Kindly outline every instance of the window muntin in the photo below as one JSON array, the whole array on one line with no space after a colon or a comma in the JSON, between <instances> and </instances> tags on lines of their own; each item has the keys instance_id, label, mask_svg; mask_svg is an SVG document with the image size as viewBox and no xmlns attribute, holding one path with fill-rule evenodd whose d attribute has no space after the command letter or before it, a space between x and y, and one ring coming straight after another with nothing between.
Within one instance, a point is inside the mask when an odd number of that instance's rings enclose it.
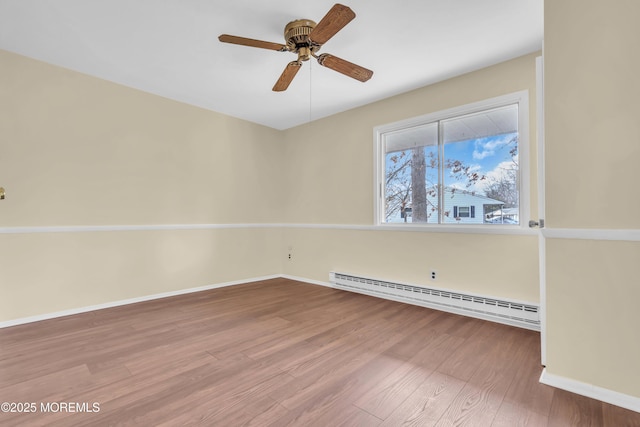
<instances>
[{"instance_id":1,"label":"window muntin","mask_svg":"<svg viewBox=\"0 0 640 427\"><path fill-rule=\"evenodd\" d=\"M517 226L523 224L521 212L528 206L528 187L523 179L522 150L526 141L527 123L526 92L511 95L398 123L376 128L376 140L378 156L376 194L377 223L382 224L410 223L415 224L468 224L486 226L504 225Z\"/></svg>"},{"instance_id":2,"label":"window muntin","mask_svg":"<svg viewBox=\"0 0 640 427\"><path fill-rule=\"evenodd\" d=\"M471 216L471 207L469 206L454 206L454 218L470 218Z\"/></svg>"}]
</instances>

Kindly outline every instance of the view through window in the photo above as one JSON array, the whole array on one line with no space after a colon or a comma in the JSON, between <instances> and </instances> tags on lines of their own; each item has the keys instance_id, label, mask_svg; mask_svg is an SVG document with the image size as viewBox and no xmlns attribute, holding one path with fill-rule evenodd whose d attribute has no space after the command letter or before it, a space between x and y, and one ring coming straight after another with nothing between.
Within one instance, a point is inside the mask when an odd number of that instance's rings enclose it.
<instances>
[{"instance_id":1,"label":"view through window","mask_svg":"<svg viewBox=\"0 0 640 427\"><path fill-rule=\"evenodd\" d=\"M406 126L393 126L389 129L382 127L378 135L378 145L382 164L378 166L385 176L381 177L380 209L382 223L471 224L482 225L520 225L521 183L519 119L519 103L511 101L507 104L451 116L435 120L413 121Z\"/></svg>"}]
</instances>

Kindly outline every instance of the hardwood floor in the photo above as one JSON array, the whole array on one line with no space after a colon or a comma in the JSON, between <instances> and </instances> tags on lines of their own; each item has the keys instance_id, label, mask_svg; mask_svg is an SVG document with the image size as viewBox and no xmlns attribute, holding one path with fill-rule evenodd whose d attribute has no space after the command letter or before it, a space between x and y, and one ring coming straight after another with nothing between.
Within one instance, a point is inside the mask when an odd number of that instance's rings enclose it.
<instances>
[{"instance_id":1,"label":"hardwood floor","mask_svg":"<svg viewBox=\"0 0 640 427\"><path fill-rule=\"evenodd\" d=\"M277 279L130 305L8 328L0 330L0 402L16 402L12 410L36 409L30 413L0 413L0 426L105 426L114 425L173 426L194 425L217 426L537 426L640 426L640 414L540 384L539 333L309 284Z\"/></svg>"}]
</instances>

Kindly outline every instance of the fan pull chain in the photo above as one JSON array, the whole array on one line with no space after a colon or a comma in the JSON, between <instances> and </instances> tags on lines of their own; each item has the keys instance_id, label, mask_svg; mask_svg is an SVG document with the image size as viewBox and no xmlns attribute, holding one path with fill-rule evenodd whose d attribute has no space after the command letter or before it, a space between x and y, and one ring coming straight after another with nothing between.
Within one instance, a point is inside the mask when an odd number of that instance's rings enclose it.
<instances>
[{"instance_id":1,"label":"fan pull chain","mask_svg":"<svg viewBox=\"0 0 640 427\"><path fill-rule=\"evenodd\" d=\"M309 63L309 114L309 124L312 120L312 67L313 69L311 60Z\"/></svg>"}]
</instances>

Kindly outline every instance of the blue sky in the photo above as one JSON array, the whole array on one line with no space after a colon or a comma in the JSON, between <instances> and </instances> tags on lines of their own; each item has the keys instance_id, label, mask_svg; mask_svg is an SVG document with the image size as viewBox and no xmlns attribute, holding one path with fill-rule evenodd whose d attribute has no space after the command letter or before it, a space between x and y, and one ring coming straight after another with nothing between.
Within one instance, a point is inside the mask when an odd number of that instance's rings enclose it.
<instances>
[{"instance_id":1,"label":"blue sky","mask_svg":"<svg viewBox=\"0 0 640 427\"><path fill-rule=\"evenodd\" d=\"M512 161L510 151L513 146L510 142L516 134L502 135L451 143L445 145L445 157L451 159L460 160L464 165L471 166L471 170L481 175L497 178L502 175L502 169L507 161L508 165ZM458 181L445 174L445 185L453 185L460 188L465 188L466 181ZM468 189L482 192L485 182L480 182Z\"/></svg>"}]
</instances>

